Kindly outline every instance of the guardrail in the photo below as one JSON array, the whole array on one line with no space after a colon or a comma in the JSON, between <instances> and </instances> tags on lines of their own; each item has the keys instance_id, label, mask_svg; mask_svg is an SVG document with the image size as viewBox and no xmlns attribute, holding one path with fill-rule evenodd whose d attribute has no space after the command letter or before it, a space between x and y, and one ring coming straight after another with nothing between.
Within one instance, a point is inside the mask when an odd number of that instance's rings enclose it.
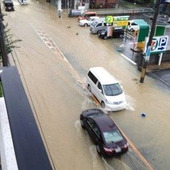
<instances>
[{"instance_id":1,"label":"guardrail","mask_svg":"<svg viewBox=\"0 0 170 170\"><path fill-rule=\"evenodd\" d=\"M114 10L116 9L111 10L107 9L108 10L100 10L96 11L97 15L115 15L113 16L120 15L134 15L146 13L154 13L154 12L153 8L141 8L143 9L139 8L135 8L133 9L128 9L118 10L120 9Z\"/></svg>"}]
</instances>

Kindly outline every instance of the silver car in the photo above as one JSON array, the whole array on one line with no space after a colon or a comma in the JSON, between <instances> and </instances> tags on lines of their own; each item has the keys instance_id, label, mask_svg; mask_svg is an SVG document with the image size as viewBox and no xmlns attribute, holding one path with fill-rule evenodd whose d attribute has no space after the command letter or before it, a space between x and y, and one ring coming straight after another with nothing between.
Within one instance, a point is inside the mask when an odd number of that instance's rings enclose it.
<instances>
[{"instance_id":1,"label":"silver car","mask_svg":"<svg viewBox=\"0 0 170 170\"><path fill-rule=\"evenodd\" d=\"M107 25L104 21L100 20L102 21L97 21L93 22L90 26L90 32L93 34L98 34L99 31L104 29L108 26Z\"/></svg>"}]
</instances>

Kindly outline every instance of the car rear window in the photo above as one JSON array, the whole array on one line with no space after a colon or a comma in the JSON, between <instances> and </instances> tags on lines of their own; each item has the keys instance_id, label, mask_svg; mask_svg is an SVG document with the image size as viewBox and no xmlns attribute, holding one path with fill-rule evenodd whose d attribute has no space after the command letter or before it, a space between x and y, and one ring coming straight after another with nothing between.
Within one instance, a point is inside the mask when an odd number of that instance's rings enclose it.
<instances>
[{"instance_id":1,"label":"car rear window","mask_svg":"<svg viewBox=\"0 0 170 170\"><path fill-rule=\"evenodd\" d=\"M103 134L104 138L106 142L106 143L111 144L109 143L114 143L119 142L123 140L123 138L119 131L117 130L113 130L115 131L103 132Z\"/></svg>"}]
</instances>

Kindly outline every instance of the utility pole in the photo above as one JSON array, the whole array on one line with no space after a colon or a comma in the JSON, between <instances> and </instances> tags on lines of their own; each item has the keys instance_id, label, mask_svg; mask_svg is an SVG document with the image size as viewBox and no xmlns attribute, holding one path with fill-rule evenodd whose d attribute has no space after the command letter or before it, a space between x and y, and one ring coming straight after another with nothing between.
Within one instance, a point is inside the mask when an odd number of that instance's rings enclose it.
<instances>
[{"instance_id":1,"label":"utility pole","mask_svg":"<svg viewBox=\"0 0 170 170\"><path fill-rule=\"evenodd\" d=\"M151 30L148 43L147 44L146 56L142 59L144 59L142 70L140 79L140 83L143 83L144 81L145 76L146 72L146 69L149 61L151 50L152 40L154 35L157 19L157 17L159 13L159 9L161 0L157 0L155 6L155 11L154 16L152 22Z\"/></svg>"},{"instance_id":2,"label":"utility pole","mask_svg":"<svg viewBox=\"0 0 170 170\"><path fill-rule=\"evenodd\" d=\"M8 58L6 48L5 41L4 32L3 17L1 10L1 3L0 5L0 47L2 58L2 63L4 67L7 67L8 65Z\"/></svg>"}]
</instances>

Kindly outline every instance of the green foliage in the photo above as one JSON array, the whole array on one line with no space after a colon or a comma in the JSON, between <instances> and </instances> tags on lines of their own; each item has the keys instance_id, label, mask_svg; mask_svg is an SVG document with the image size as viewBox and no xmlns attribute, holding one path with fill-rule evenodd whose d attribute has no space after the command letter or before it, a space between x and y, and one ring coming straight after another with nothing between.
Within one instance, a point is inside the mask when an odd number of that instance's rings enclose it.
<instances>
[{"instance_id":1,"label":"green foliage","mask_svg":"<svg viewBox=\"0 0 170 170\"><path fill-rule=\"evenodd\" d=\"M10 33L10 28L9 30L8 25L7 23L4 27L4 38L6 49L7 55L12 52L13 49L15 48L19 48L18 44L17 46L16 44L21 41L23 40L13 40L13 34ZM2 59L2 53L0 48L0 59Z\"/></svg>"}]
</instances>

